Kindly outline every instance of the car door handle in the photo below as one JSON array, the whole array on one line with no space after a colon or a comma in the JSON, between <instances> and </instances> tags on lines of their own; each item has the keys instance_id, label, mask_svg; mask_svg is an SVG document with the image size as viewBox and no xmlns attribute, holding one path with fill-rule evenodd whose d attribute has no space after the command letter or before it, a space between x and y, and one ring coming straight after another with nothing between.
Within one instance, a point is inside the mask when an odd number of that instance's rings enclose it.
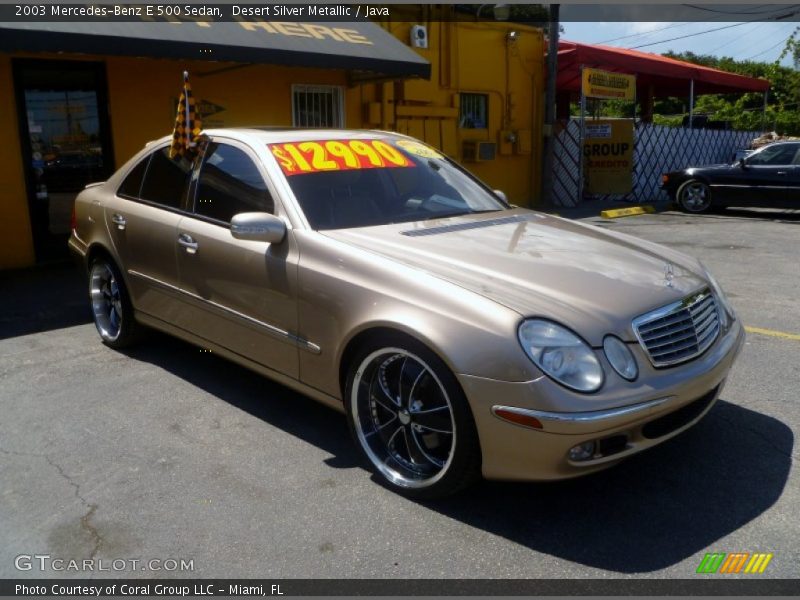
<instances>
[{"instance_id":1,"label":"car door handle","mask_svg":"<svg viewBox=\"0 0 800 600\"><path fill-rule=\"evenodd\" d=\"M118 230L125 230L126 226L126 220L121 214L115 213L112 217L112 222L117 225Z\"/></svg>"},{"instance_id":2,"label":"car door handle","mask_svg":"<svg viewBox=\"0 0 800 600\"><path fill-rule=\"evenodd\" d=\"M194 254L197 252L199 245L189 234L181 233L178 238L178 244L186 248L186 252L189 254Z\"/></svg>"},{"instance_id":3,"label":"car door handle","mask_svg":"<svg viewBox=\"0 0 800 600\"><path fill-rule=\"evenodd\" d=\"M787 175L787 171L778 171L776 174L780 176L785 176Z\"/></svg>"}]
</instances>

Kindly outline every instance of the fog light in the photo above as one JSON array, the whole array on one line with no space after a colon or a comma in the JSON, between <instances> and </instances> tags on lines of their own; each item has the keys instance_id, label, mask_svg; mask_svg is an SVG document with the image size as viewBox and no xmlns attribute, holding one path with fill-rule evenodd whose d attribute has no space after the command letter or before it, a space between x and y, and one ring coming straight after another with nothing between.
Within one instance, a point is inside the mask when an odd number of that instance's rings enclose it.
<instances>
[{"instance_id":1,"label":"fog light","mask_svg":"<svg viewBox=\"0 0 800 600\"><path fill-rule=\"evenodd\" d=\"M570 449L568 455L570 460L575 461L583 461L591 459L594 455L595 451L595 442L589 441L577 445Z\"/></svg>"}]
</instances>

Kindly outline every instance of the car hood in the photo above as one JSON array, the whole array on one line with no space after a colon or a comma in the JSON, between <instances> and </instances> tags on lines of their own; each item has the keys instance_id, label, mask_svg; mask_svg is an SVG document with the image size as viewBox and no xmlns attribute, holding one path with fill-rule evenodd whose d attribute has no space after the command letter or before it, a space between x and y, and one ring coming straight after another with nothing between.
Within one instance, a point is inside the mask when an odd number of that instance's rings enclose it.
<instances>
[{"instance_id":1,"label":"car hood","mask_svg":"<svg viewBox=\"0 0 800 600\"><path fill-rule=\"evenodd\" d=\"M575 330L594 346L601 346L603 336L611 332L629 341L635 341L630 320L641 314L682 298L706 284L697 260L662 246L599 228L523 209L503 211L434 220L322 232L327 236L414 268L488 298L525 316L541 316L561 322Z\"/></svg>"}]
</instances>

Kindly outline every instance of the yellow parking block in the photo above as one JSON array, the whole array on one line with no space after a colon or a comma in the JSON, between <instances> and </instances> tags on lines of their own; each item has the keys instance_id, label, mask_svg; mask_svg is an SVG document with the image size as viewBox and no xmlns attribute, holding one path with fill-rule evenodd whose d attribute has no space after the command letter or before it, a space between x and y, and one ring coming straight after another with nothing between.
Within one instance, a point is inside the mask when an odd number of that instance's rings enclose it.
<instances>
[{"instance_id":1,"label":"yellow parking block","mask_svg":"<svg viewBox=\"0 0 800 600\"><path fill-rule=\"evenodd\" d=\"M749 333L753 333L773 337L797 341L800 341L800 335L796 334L761 328L748 326L745 326L745 330Z\"/></svg>"},{"instance_id":2,"label":"yellow parking block","mask_svg":"<svg viewBox=\"0 0 800 600\"><path fill-rule=\"evenodd\" d=\"M651 205L643 205L641 206L637 206L622 208L605 210L600 213L600 217L609 219L630 216L656 213L655 208Z\"/></svg>"}]
</instances>

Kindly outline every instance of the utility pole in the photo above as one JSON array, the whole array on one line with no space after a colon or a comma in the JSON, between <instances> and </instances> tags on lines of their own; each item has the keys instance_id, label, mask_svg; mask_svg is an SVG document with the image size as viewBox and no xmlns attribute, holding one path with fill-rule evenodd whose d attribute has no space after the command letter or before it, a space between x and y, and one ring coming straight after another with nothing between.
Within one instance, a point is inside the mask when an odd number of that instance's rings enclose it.
<instances>
[{"instance_id":1,"label":"utility pole","mask_svg":"<svg viewBox=\"0 0 800 600\"><path fill-rule=\"evenodd\" d=\"M545 203L553 203L553 176L555 131L554 127L556 119L556 84L558 64L557 57L559 42L559 18L560 4L549 4L549 13L548 49L547 60L547 77L545 95L543 155L543 166L541 180L541 201Z\"/></svg>"}]
</instances>

